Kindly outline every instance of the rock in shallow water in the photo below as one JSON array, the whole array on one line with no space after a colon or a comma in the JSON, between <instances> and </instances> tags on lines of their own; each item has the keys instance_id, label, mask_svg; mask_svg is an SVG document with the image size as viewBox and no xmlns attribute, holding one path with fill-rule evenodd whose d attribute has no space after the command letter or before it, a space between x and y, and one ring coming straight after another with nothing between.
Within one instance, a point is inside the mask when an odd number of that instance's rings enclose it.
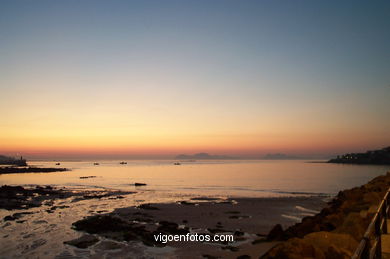
<instances>
[{"instance_id":1,"label":"rock in shallow water","mask_svg":"<svg viewBox=\"0 0 390 259\"><path fill-rule=\"evenodd\" d=\"M92 235L84 235L79 238L72 240L63 242L66 244L74 246L80 248L86 248L92 245L93 245L99 241L100 240L96 237Z\"/></svg>"},{"instance_id":2,"label":"rock in shallow water","mask_svg":"<svg viewBox=\"0 0 390 259\"><path fill-rule=\"evenodd\" d=\"M77 222L73 223L73 225L76 230L80 230L85 231L92 234L108 232L125 231L130 229L131 228L131 224L117 217L106 215L98 215L94 216L91 216Z\"/></svg>"},{"instance_id":3,"label":"rock in shallow water","mask_svg":"<svg viewBox=\"0 0 390 259\"><path fill-rule=\"evenodd\" d=\"M166 234L185 234L189 231L186 227L185 229L179 227L179 225L173 222L164 221L156 222L152 221L147 224L137 223L135 221L112 215L94 215L96 216L91 216L73 223L74 229L81 231L85 231L91 234L98 234L111 239L119 241L140 241L146 245L151 246L165 246L165 243L158 242L154 239L154 235L158 235L159 233Z\"/></svg>"},{"instance_id":4,"label":"rock in shallow water","mask_svg":"<svg viewBox=\"0 0 390 259\"><path fill-rule=\"evenodd\" d=\"M120 249L124 247L124 245L120 243L112 241L101 241L97 246L96 244L95 249L108 250Z\"/></svg>"},{"instance_id":5,"label":"rock in shallow water","mask_svg":"<svg viewBox=\"0 0 390 259\"><path fill-rule=\"evenodd\" d=\"M34 240L30 247L32 249L36 249L36 248L45 244L46 244L47 241L44 239L36 239L38 240Z\"/></svg>"}]
</instances>

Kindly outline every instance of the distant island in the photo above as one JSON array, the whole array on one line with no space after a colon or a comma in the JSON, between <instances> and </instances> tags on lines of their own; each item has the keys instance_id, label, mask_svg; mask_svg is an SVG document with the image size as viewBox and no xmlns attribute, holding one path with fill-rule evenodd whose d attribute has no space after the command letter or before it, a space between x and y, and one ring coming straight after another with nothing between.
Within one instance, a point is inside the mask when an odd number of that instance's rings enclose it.
<instances>
[{"instance_id":1,"label":"distant island","mask_svg":"<svg viewBox=\"0 0 390 259\"><path fill-rule=\"evenodd\" d=\"M269 160L280 160L297 159L302 159L296 156L289 155L280 153L276 153L274 154L269 154L265 155L262 159Z\"/></svg>"},{"instance_id":2,"label":"distant island","mask_svg":"<svg viewBox=\"0 0 390 259\"><path fill-rule=\"evenodd\" d=\"M198 153L193 155L181 154L176 156L175 159L180 160L191 160L195 159L202 160L225 160L238 159L238 158L222 155L211 155L207 153Z\"/></svg>"},{"instance_id":3,"label":"distant island","mask_svg":"<svg viewBox=\"0 0 390 259\"><path fill-rule=\"evenodd\" d=\"M21 157L18 159L15 158L2 155L0 155L0 165L10 165L23 166L27 166L26 160Z\"/></svg>"},{"instance_id":4,"label":"distant island","mask_svg":"<svg viewBox=\"0 0 390 259\"><path fill-rule=\"evenodd\" d=\"M390 165L390 146L379 150L368 151L364 153L351 153L342 155L328 161L328 163L335 163L356 164L365 164L386 165Z\"/></svg>"}]
</instances>

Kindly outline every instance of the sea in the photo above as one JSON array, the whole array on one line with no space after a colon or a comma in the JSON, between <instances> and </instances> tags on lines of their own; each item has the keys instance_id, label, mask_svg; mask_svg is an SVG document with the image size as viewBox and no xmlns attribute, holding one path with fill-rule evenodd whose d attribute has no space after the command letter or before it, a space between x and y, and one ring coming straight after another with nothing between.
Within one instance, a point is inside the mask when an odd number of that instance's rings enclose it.
<instances>
[{"instance_id":1,"label":"sea","mask_svg":"<svg viewBox=\"0 0 390 259\"><path fill-rule=\"evenodd\" d=\"M134 160L124 161L128 164L121 164L119 160L94 160L93 161L33 161L28 163L33 166L44 167L59 167L71 169L69 171L49 173L8 174L0 175L0 185L50 185L60 187L95 189L105 189L129 191L133 190L157 193L162 196L167 195L221 196L240 197L273 197L320 194L335 195L341 190L365 184L369 180L390 170L390 166L333 164L307 160L230 160L218 161L214 160L192 161L180 161L180 165L174 165L178 161L170 160ZM134 183L145 183L145 186L134 186ZM85 176L94 176L89 179Z\"/></svg>"},{"instance_id":2,"label":"sea","mask_svg":"<svg viewBox=\"0 0 390 259\"><path fill-rule=\"evenodd\" d=\"M198 197L231 198L249 197L266 198L289 197L324 197L324 202L343 190L364 184L375 177L384 174L390 170L390 166L352 165L321 163L313 161L291 160L268 160L256 161L252 160L198 161L182 161L166 160L128 160L126 165L117 160L94 160L92 161L29 161L30 165L41 167L62 167L71 169L65 172L9 174L0 175L0 185L43 186L49 185L56 188L63 188L71 190L120 190L118 191L134 192L119 199L104 198L100 199L87 199L74 202L71 198L64 200L59 199L50 204L26 210L8 211L0 208L0 258L54 258L59 259L82 258L112 258L112 251L100 250L94 247L89 249L79 249L62 243L79 237L84 233L72 230L72 223L85 217L110 212L117 208L136 206L146 203L183 201ZM138 243L121 244L127 249L119 252L126 255L131 254L135 257L150 258L166 258L167 254L175 255L171 247L151 248ZM282 216L292 224L298 222L310 212L310 208L303 208L294 203L294 198L285 204ZM27 213L19 220L6 222L5 218L16 213ZM59 207L54 212L50 212L51 205ZM134 186L135 182L147 184L142 186ZM276 211L268 211L272 214ZM273 224L269 223L269 229Z\"/></svg>"}]
</instances>

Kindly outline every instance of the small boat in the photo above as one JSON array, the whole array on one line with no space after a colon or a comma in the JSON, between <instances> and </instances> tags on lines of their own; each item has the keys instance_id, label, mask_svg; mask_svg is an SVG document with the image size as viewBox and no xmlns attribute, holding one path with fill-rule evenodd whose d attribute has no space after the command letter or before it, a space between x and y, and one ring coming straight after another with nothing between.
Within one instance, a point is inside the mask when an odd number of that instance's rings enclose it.
<instances>
[{"instance_id":1,"label":"small boat","mask_svg":"<svg viewBox=\"0 0 390 259\"><path fill-rule=\"evenodd\" d=\"M177 162L175 162L174 165L181 165L181 163Z\"/></svg>"},{"instance_id":2,"label":"small boat","mask_svg":"<svg viewBox=\"0 0 390 259\"><path fill-rule=\"evenodd\" d=\"M123 165L126 164L128 163L123 161L119 163Z\"/></svg>"},{"instance_id":3,"label":"small boat","mask_svg":"<svg viewBox=\"0 0 390 259\"><path fill-rule=\"evenodd\" d=\"M60 165L60 163L56 163L55 165Z\"/></svg>"},{"instance_id":4,"label":"small boat","mask_svg":"<svg viewBox=\"0 0 390 259\"><path fill-rule=\"evenodd\" d=\"M92 165L98 165L100 164L96 162Z\"/></svg>"}]
</instances>

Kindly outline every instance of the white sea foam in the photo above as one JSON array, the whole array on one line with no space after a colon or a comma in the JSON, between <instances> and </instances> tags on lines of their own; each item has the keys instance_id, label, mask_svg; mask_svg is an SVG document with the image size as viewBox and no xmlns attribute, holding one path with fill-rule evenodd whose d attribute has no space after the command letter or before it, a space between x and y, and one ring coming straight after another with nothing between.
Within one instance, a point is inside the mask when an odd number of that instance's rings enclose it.
<instances>
[{"instance_id":1,"label":"white sea foam","mask_svg":"<svg viewBox=\"0 0 390 259\"><path fill-rule=\"evenodd\" d=\"M283 214L281 216L285 218L291 219L296 221L299 222L301 221L301 218L297 216Z\"/></svg>"},{"instance_id":2,"label":"white sea foam","mask_svg":"<svg viewBox=\"0 0 390 259\"><path fill-rule=\"evenodd\" d=\"M301 206L295 206L296 209L303 212L307 212L310 213L315 214L319 213L319 211L305 208Z\"/></svg>"}]
</instances>

